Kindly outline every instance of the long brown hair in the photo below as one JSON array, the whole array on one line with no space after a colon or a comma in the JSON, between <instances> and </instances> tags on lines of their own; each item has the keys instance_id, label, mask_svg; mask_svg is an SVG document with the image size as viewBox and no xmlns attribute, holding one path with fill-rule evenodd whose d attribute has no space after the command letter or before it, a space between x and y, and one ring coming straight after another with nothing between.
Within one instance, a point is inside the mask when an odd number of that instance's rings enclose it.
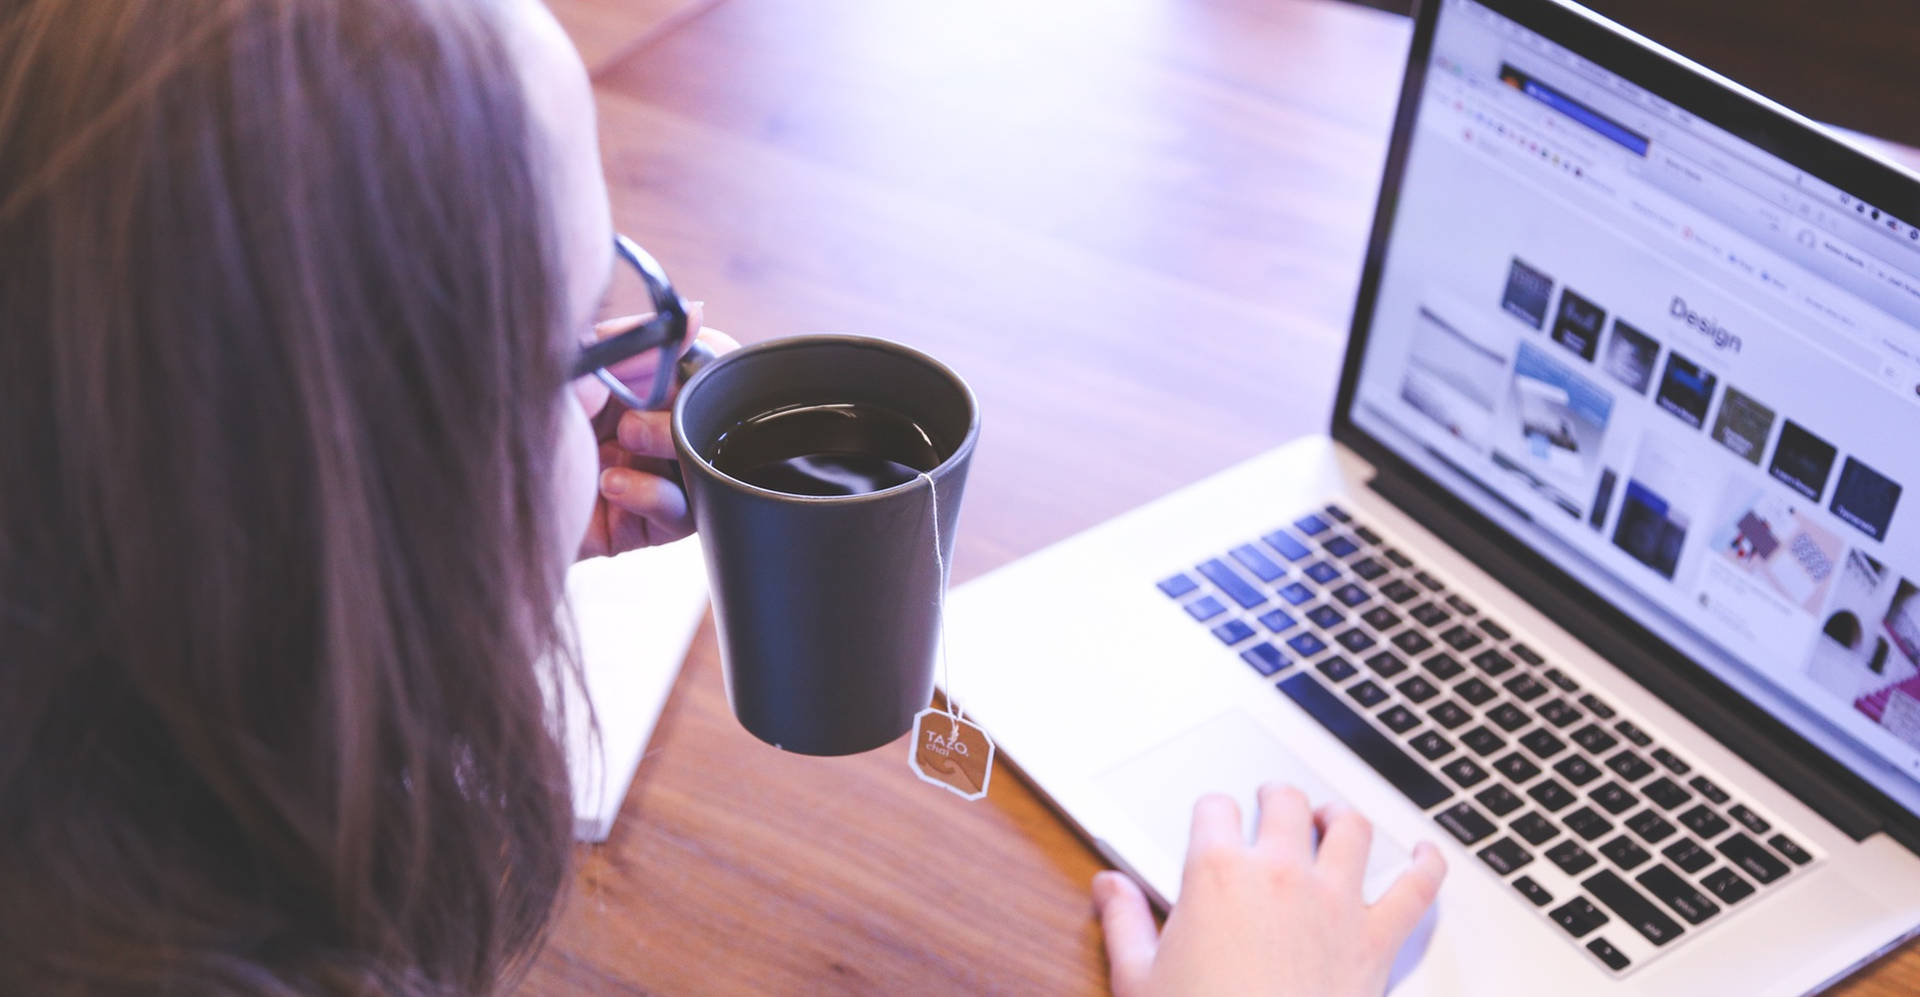
<instances>
[{"instance_id":1,"label":"long brown hair","mask_svg":"<svg viewBox=\"0 0 1920 997\"><path fill-rule=\"evenodd\" d=\"M448 0L0 0L0 991L472 992L491 988L536 946L567 875L569 825L565 773L535 662L565 660L555 613L558 580L550 466L564 384L562 292L549 204L522 89L488 4Z\"/></svg>"}]
</instances>

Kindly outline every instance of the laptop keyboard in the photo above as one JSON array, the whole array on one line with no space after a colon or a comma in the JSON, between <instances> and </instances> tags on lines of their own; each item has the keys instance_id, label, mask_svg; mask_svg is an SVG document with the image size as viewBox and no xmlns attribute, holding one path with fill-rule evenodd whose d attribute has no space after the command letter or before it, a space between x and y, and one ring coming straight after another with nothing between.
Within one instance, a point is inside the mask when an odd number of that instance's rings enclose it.
<instances>
[{"instance_id":1,"label":"laptop keyboard","mask_svg":"<svg viewBox=\"0 0 1920 997\"><path fill-rule=\"evenodd\" d=\"M1536 910L1609 972L1621 975L1730 916L1816 861L1800 835L1741 800L1643 721L1634 721L1569 667L1556 662L1335 504L1160 581L1158 588L1439 824L1511 887L1516 901Z\"/></svg>"}]
</instances>

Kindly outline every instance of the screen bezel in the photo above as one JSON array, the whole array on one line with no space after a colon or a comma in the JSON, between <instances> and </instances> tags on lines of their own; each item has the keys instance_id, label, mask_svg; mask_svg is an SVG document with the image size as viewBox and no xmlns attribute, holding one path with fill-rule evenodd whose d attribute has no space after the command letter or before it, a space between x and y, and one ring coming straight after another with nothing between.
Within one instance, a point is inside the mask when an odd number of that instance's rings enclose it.
<instances>
[{"instance_id":1,"label":"screen bezel","mask_svg":"<svg viewBox=\"0 0 1920 997\"><path fill-rule=\"evenodd\" d=\"M1909 810L1540 554L1475 509L1352 421L1359 377L1437 26L1446 0L1419 0L1414 15L1414 31L1359 286L1332 418L1331 435L1379 470L1376 489L1430 528L1438 528L1491 574L1660 697L1764 771L1857 840L1881 828L1915 852L1920 850L1920 815ZM1476 0L1483 5L1700 118L1899 217L1920 219L1920 180L1837 139L1808 120L1597 16L1557 0Z\"/></svg>"}]
</instances>

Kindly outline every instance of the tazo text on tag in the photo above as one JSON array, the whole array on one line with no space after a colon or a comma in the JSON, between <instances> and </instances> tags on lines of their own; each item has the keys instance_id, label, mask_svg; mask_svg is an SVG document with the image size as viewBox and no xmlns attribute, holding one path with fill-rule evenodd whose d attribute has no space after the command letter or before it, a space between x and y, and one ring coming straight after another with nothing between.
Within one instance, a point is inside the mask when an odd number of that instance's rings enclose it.
<instances>
[{"instance_id":1,"label":"tazo text on tag","mask_svg":"<svg viewBox=\"0 0 1920 997\"><path fill-rule=\"evenodd\" d=\"M912 738L909 762L918 779L944 787L968 800L978 800L987 795L991 777L994 745L984 730L970 721L954 718L943 710L930 707L917 715Z\"/></svg>"}]
</instances>

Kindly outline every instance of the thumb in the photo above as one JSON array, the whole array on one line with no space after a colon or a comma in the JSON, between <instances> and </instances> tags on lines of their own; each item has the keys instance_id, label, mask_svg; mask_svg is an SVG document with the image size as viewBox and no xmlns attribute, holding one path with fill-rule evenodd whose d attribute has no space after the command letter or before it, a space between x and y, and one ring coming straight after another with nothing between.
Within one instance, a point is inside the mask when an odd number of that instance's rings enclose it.
<instances>
[{"instance_id":1,"label":"thumb","mask_svg":"<svg viewBox=\"0 0 1920 997\"><path fill-rule=\"evenodd\" d=\"M1093 895L1102 924L1109 960L1112 991L1119 997L1143 993L1154 958L1157 945L1157 928L1148 902L1136 884L1128 877L1118 872L1104 871L1094 876Z\"/></svg>"}]
</instances>

